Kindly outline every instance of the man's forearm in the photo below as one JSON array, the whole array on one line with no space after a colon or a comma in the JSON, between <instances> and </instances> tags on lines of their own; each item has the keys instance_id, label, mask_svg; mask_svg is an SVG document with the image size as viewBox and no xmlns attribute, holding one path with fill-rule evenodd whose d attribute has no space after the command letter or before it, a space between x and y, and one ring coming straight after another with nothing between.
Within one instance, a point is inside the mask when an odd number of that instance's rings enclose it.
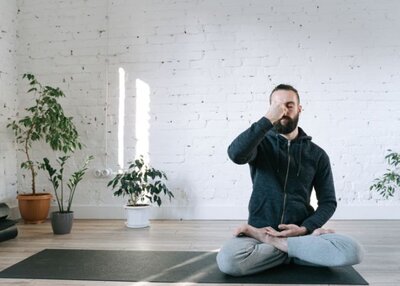
<instances>
[{"instance_id":1,"label":"man's forearm","mask_svg":"<svg viewBox=\"0 0 400 286\"><path fill-rule=\"evenodd\" d=\"M273 126L267 118L263 117L258 121L252 124L251 127L242 133L232 142L228 148L228 155L232 161L238 164L243 164L247 163L253 159L256 153L258 146L264 138L265 135Z\"/></svg>"}]
</instances>

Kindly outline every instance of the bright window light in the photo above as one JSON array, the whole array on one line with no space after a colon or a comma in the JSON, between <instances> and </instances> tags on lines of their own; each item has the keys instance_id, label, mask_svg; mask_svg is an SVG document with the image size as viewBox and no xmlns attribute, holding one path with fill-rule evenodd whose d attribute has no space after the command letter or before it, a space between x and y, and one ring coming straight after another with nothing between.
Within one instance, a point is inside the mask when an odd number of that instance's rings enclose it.
<instances>
[{"instance_id":1,"label":"bright window light","mask_svg":"<svg viewBox=\"0 0 400 286\"><path fill-rule=\"evenodd\" d=\"M118 164L121 170L124 168L124 137L125 115L125 71L123 68L119 68L119 100L118 121Z\"/></svg>"}]
</instances>

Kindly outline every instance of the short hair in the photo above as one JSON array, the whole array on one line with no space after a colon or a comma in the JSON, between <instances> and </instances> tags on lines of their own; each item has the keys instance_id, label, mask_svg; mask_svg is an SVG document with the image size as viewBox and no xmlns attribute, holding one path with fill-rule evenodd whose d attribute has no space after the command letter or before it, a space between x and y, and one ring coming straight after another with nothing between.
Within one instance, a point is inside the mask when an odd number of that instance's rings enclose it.
<instances>
[{"instance_id":1,"label":"short hair","mask_svg":"<svg viewBox=\"0 0 400 286\"><path fill-rule=\"evenodd\" d=\"M298 92L293 86L286 84L280 84L274 88L271 93L270 96L269 100L271 104L272 95L275 91L282 90L292 91L296 94L298 101L299 104L300 102L300 98Z\"/></svg>"}]
</instances>

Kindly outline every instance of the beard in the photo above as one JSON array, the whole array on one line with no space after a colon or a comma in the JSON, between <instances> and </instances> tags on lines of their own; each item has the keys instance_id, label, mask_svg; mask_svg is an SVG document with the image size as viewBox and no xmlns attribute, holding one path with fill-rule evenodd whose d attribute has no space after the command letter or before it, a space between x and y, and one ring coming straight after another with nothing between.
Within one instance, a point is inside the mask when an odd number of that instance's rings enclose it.
<instances>
[{"instance_id":1,"label":"beard","mask_svg":"<svg viewBox=\"0 0 400 286\"><path fill-rule=\"evenodd\" d=\"M274 124L275 129L278 133L286 135L287 134L291 133L297 126L299 119L299 114L297 114L293 119L287 116L282 117L278 122ZM283 124L280 122L284 121L285 123Z\"/></svg>"}]
</instances>

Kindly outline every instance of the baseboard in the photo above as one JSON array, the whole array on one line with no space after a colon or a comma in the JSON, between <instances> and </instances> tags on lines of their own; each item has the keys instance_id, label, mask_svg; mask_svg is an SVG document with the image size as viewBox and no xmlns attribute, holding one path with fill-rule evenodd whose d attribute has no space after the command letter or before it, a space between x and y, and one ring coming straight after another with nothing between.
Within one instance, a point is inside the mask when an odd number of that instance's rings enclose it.
<instances>
[{"instance_id":1,"label":"baseboard","mask_svg":"<svg viewBox=\"0 0 400 286\"><path fill-rule=\"evenodd\" d=\"M248 215L247 209L246 207L214 206L206 206L204 207L153 207L151 211L151 218L154 219L201 220L246 220ZM399 206L367 206L339 206L336 211L332 219L340 219L349 220L353 219L360 220L371 220L380 219L384 220L391 219L400 219L400 210ZM91 206L75 206L74 211L77 218L104 219L121 219L125 218L124 210L122 206L101 206L97 207Z\"/></svg>"},{"instance_id":2,"label":"baseboard","mask_svg":"<svg viewBox=\"0 0 400 286\"><path fill-rule=\"evenodd\" d=\"M151 211L151 219L192 220L246 220L248 215L246 207L216 206L206 206L204 207L153 207ZM339 206L332 218L334 220L380 220L400 219L400 207L395 205L387 206L359 205L353 206ZM125 217L123 206L74 206L73 210L77 219L124 219ZM13 219L19 217L17 206L11 209ZM52 207L52 210L56 210L56 207Z\"/></svg>"},{"instance_id":3,"label":"baseboard","mask_svg":"<svg viewBox=\"0 0 400 286\"><path fill-rule=\"evenodd\" d=\"M155 206L151 208L151 219L160 219L183 220L221 220L225 219L230 220L242 220L247 218L247 209L242 209L231 207L159 207L161 208ZM74 208L75 218L97 219L124 219L125 217L123 206L102 206L98 207L88 206L76 206Z\"/></svg>"},{"instance_id":4,"label":"baseboard","mask_svg":"<svg viewBox=\"0 0 400 286\"><path fill-rule=\"evenodd\" d=\"M16 220L20 218L20 214L19 211L18 206L11 206L10 208L10 212L8 216L9 219L14 219Z\"/></svg>"},{"instance_id":5,"label":"baseboard","mask_svg":"<svg viewBox=\"0 0 400 286\"><path fill-rule=\"evenodd\" d=\"M336 211L332 219L341 220L339 219L348 220L400 220L400 209L398 205L378 205L380 206L374 205L347 205L345 206L339 206Z\"/></svg>"}]
</instances>

